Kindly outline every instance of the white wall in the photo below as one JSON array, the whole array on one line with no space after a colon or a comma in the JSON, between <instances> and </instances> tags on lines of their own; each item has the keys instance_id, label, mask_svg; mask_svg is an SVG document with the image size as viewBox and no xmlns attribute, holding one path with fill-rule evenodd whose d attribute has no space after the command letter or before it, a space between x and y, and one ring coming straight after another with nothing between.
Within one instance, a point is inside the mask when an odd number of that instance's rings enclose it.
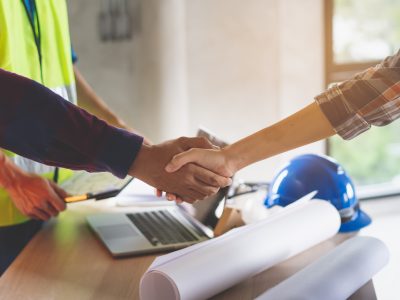
<instances>
[{"instance_id":1,"label":"white wall","mask_svg":"<svg viewBox=\"0 0 400 300\"><path fill-rule=\"evenodd\" d=\"M72 43L78 56L78 61L77 65L85 77L95 89L99 95L126 120L132 125L137 123L132 121L140 118L140 112L138 108L141 104L141 102L135 93L138 87L139 83L137 79L139 70L137 60L133 59L138 55L139 50L139 45L136 40L114 44L101 42L97 30L98 21L97 17L100 9L100 0L67 0L68 5L70 20L69 19Z\"/></svg>"},{"instance_id":2,"label":"white wall","mask_svg":"<svg viewBox=\"0 0 400 300\"><path fill-rule=\"evenodd\" d=\"M105 44L99 43L95 26L98 4L98 0L69 0L73 42L80 58L79 66L100 95L131 124L158 141L184 134L193 135L198 125L202 124L229 141L233 141L270 124L309 103L316 94L322 91L324 82L323 57L323 0L173 0L132 0L139 17L135 36L132 42ZM241 172L241 177L255 180L270 179L277 168L291 153L255 165ZM322 151L321 143L298 151Z\"/></svg>"}]
</instances>

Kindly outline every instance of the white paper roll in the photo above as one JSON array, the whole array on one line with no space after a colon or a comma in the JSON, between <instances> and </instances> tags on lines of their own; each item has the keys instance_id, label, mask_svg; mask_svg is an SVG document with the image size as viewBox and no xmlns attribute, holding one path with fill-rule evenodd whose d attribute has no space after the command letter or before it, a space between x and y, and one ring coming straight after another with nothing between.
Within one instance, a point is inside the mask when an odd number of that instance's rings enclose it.
<instances>
[{"instance_id":1,"label":"white paper roll","mask_svg":"<svg viewBox=\"0 0 400 300\"><path fill-rule=\"evenodd\" d=\"M257 300L303 300L341 300L347 299L366 283L379 271L386 265L389 259L389 252L385 244L376 238L368 237L355 237L346 241L331 251L297 273L266 292L257 298Z\"/></svg>"},{"instance_id":2,"label":"white paper roll","mask_svg":"<svg viewBox=\"0 0 400 300\"><path fill-rule=\"evenodd\" d=\"M220 237L157 258L147 272L143 275L140 285L140 296L142 300L175 299L206 299L242 281L295 255L329 238L338 232L340 224L340 218L336 209L327 201L314 200L307 202L299 203L291 205L269 219L234 230Z\"/></svg>"}]
</instances>

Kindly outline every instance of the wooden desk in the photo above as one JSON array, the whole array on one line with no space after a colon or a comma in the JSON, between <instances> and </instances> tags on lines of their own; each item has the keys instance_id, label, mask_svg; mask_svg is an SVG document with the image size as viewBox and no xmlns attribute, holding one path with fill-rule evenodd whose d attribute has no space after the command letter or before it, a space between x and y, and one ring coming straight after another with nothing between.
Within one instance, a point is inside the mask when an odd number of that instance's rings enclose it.
<instances>
[{"instance_id":1,"label":"wooden desk","mask_svg":"<svg viewBox=\"0 0 400 300\"><path fill-rule=\"evenodd\" d=\"M77 299L81 300L92 299L139 299L139 282L142 275L154 259L155 255L115 259L108 253L106 249L90 230L85 221L85 216L94 212L108 210L123 210L113 207L112 201L108 200L100 203L89 202L71 205L58 219L51 222L44 227L27 246L16 260L0 279L0 299L69 299ZM345 235L338 235L333 238L297 256L235 286L217 295L213 299L241 300L246 299L252 299L302 268L349 237ZM376 299L373 283L369 282L354 295L350 299Z\"/></svg>"}]
</instances>

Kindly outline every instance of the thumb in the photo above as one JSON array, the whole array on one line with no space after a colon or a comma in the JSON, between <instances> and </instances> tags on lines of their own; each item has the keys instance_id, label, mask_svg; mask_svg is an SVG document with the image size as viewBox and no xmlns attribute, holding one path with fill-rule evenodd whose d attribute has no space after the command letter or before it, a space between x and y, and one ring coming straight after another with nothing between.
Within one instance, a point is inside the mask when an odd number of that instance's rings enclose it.
<instances>
[{"instance_id":1,"label":"thumb","mask_svg":"<svg viewBox=\"0 0 400 300\"><path fill-rule=\"evenodd\" d=\"M169 162L165 168L166 171L171 173L176 171L178 170L185 165L189 163L194 163L198 161L199 156L197 152L197 149L190 149L190 150L178 154L174 156L172 160Z\"/></svg>"}]
</instances>

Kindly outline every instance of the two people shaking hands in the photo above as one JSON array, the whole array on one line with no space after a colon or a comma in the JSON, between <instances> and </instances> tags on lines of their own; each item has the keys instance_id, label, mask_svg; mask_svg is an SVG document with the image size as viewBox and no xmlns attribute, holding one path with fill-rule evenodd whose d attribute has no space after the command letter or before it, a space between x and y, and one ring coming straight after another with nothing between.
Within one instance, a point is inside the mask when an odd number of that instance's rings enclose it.
<instances>
[{"instance_id":1,"label":"two people shaking hands","mask_svg":"<svg viewBox=\"0 0 400 300\"><path fill-rule=\"evenodd\" d=\"M215 149L211 143L203 138L181 138L156 145L143 144L143 137L128 131L114 127L72 104L33 81L0 69L0 88L3 92L0 97L0 146L31 159L47 164L95 172L110 172L119 177L124 177L128 174L142 180L158 189L158 194L165 190L168 199L191 202L203 199L217 192L220 188L231 184L231 176L237 171L251 164L289 150L338 134L344 139L351 139L364 132L372 126L385 126L400 117L399 93L400 79L399 67L400 63L400 52L348 80L336 85L317 96L310 104L288 117L238 141L222 149ZM7 92L18 89L19 93Z\"/></svg>"}]
</instances>

